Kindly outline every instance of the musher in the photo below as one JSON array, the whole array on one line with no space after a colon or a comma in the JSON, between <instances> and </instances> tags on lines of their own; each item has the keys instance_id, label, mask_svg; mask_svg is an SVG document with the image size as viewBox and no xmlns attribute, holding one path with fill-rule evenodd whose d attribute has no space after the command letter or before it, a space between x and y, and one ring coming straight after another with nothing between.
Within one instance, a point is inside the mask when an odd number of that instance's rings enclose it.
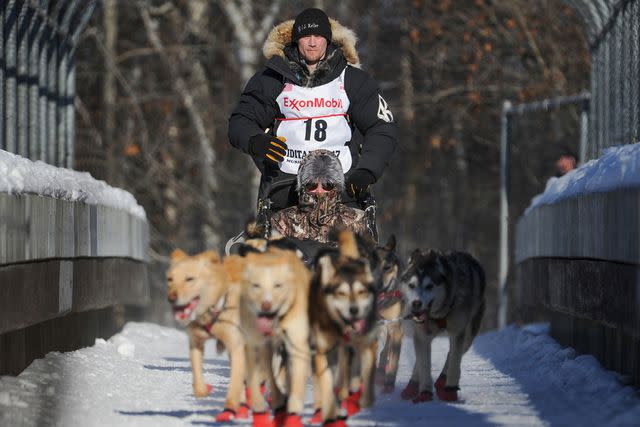
<instances>
[{"instance_id":1,"label":"musher","mask_svg":"<svg viewBox=\"0 0 640 427\"><path fill-rule=\"evenodd\" d=\"M229 120L229 139L233 146L251 155L262 176L259 191L259 201L270 199L272 212L297 204L296 176L300 164L307 153L318 148L334 152L340 161L347 180L341 201L355 207L368 195L372 185L380 178L397 145L397 127L392 114L380 93L376 81L359 68L359 58L355 46L356 38L353 32L331 19L320 9L311 8L303 11L296 18L282 23L272 30L263 47L263 52L268 60L264 68L249 80Z\"/></svg>"}]
</instances>

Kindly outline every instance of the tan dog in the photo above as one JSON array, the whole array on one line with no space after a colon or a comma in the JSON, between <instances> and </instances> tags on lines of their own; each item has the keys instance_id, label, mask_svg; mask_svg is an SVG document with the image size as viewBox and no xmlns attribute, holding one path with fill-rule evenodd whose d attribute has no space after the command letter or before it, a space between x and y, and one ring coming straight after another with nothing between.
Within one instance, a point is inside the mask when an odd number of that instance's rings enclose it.
<instances>
[{"instance_id":1,"label":"tan dog","mask_svg":"<svg viewBox=\"0 0 640 427\"><path fill-rule=\"evenodd\" d=\"M231 377L225 401L224 410L216 416L216 421L228 421L235 418L248 418L248 412L244 399L244 385L245 372L244 339L239 324L240 281L244 263L242 258L235 256L226 257L223 263L217 253L210 250L191 257L179 249L171 253L171 263L167 272L168 292L168 300L172 304L176 320L188 329L190 356L193 378L193 390L196 397L206 397L212 388L204 382L202 366L205 340L215 338L218 342L218 349L225 347L229 353Z\"/></svg>"},{"instance_id":2,"label":"tan dog","mask_svg":"<svg viewBox=\"0 0 640 427\"><path fill-rule=\"evenodd\" d=\"M246 262L241 302L241 324L246 334L247 352L248 382L252 398L253 420L254 427L270 427L272 422L265 400L259 390L262 377L267 379L271 396L271 405L275 413L275 426L302 427L301 415L304 404L304 390L310 364L308 308L310 273L294 251L268 247L264 253L249 252L245 257ZM272 361L276 353L283 355L286 373L286 390L282 391L277 387Z\"/></svg>"},{"instance_id":3,"label":"tan dog","mask_svg":"<svg viewBox=\"0 0 640 427\"><path fill-rule=\"evenodd\" d=\"M339 419L339 412L334 389L337 385L340 399L346 399L348 413L352 413L349 404L361 407L369 407L374 401L373 378L376 348L376 332L374 327L376 316L376 282L368 259L361 257L355 235L349 231L341 231L338 236L339 251L328 252L318 258L316 272L312 281L310 297L313 302L309 313L316 353L314 357L314 367L315 383L319 385L319 394L321 406L321 417L325 426L342 426L346 425L343 419ZM360 368L356 375L358 381L362 380L362 389L349 394L348 383L354 384L350 369L352 364ZM337 380L333 378L330 354L335 348L338 352Z\"/></svg>"}]
</instances>

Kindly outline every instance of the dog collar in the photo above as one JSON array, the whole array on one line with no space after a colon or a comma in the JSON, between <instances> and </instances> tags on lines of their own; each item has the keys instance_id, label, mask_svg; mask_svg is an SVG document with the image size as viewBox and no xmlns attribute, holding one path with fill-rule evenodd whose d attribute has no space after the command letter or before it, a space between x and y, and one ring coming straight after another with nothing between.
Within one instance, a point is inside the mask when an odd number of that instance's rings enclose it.
<instances>
[{"instance_id":1,"label":"dog collar","mask_svg":"<svg viewBox=\"0 0 640 427\"><path fill-rule=\"evenodd\" d=\"M381 292L379 293L378 298L378 303L386 302L386 300L393 299L400 299L402 295L400 290L393 290L395 291Z\"/></svg>"}]
</instances>

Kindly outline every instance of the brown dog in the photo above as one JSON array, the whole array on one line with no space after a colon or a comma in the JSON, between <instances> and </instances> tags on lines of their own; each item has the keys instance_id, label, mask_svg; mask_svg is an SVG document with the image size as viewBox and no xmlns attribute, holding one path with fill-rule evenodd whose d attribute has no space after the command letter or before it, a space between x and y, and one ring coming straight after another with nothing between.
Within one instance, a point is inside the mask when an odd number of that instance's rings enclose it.
<instances>
[{"instance_id":1,"label":"brown dog","mask_svg":"<svg viewBox=\"0 0 640 427\"><path fill-rule=\"evenodd\" d=\"M229 353L231 377L225 401L224 410L216 416L216 421L228 421L235 418L248 418L248 412L244 399L245 358L244 351L245 341L240 327L239 303L241 287L240 283L244 262L239 256L228 256L222 263L217 253L210 251L191 256L178 249L171 254L171 263L167 272L168 292L168 300L172 304L176 320L182 325L186 327L189 338L190 357L193 376L193 390L196 397L206 397L212 388L204 382L202 368L204 344L207 339L214 338L218 341L218 348L225 347Z\"/></svg>"},{"instance_id":2,"label":"brown dog","mask_svg":"<svg viewBox=\"0 0 640 427\"><path fill-rule=\"evenodd\" d=\"M331 251L319 256L311 287L311 302L309 315L311 324L313 341L316 348L314 363L315 384L319 385L320 393L316 394L321 404L321 417L325 426L345 426L345 421L339 418L338 404L333 388L339 388L339 398L346 400L348 413L352 413L349 408L349 404L359 407L368 407L374 402L373 377L376 348L376 333L375 329L376 309L376 280L372 273L369 259L360 255L355 235L349 231L341 231L338 236L339 251ZM350 393L348 385L354 383L352 366L359 367L359 372L355 373L356 383L362 382L362 389ZM338 365L335 369L339 379L334 379L330 354L334 349L338 351Z\"/></svg>"},{"instance_id":3,"label":"brown dog","mask_svg":"<svg viewBox=\"0 0 640 427\"><path fill-rule=\"evenodd\" d=\"M302 422L300 416L304 406L304 390L310 363L308 306L310 273L298 256L295 251L271 247L267 247L265 252L249 252L245 257L244 279L240 306L242 327L246 334L248 379L249 388L252 397L253 421L254 427L271 427L272 421L265 400L259 390L261 379L267 378L271 399L271 407L275 413L275 426L302 427ZM273 368L274 355L282 356L284 361L285 379L284 390L280 390L276 383L276 374Z\"/></svg>"}]
</instances>

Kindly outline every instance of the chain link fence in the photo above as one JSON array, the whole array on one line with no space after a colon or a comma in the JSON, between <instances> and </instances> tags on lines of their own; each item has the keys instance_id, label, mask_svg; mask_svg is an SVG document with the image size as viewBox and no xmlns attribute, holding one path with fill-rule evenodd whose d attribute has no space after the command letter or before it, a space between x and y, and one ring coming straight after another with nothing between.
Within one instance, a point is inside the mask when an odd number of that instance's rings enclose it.
<instances>
[{"instance_id":1,"label":"chain link fence","mask_svg":"<svg viewBox=\"0 0 640 427\"><path fill-rule=\"evenodd\" d=\"M74 116L75 74L74 53L81 31L85 27L97 4L97 0L1 0L0 5L0 149L21 155L35 161L40 160L56 166L72 168L74 160Z\"/></svg>"},{"instance_id":2,"label":"chain link fence","mask_svg":"<svg viewBox=\"0 0 640 427\"><path fill-rule=\"evenodd\" d=\"M640 132L640 0L565 0L567 4L575 8L584 20L592 58L591 87L591 108L590 135L586 155L588 159L598 158L603 148L618 145L639 142Z\"/></svg>"}]
</instances>

